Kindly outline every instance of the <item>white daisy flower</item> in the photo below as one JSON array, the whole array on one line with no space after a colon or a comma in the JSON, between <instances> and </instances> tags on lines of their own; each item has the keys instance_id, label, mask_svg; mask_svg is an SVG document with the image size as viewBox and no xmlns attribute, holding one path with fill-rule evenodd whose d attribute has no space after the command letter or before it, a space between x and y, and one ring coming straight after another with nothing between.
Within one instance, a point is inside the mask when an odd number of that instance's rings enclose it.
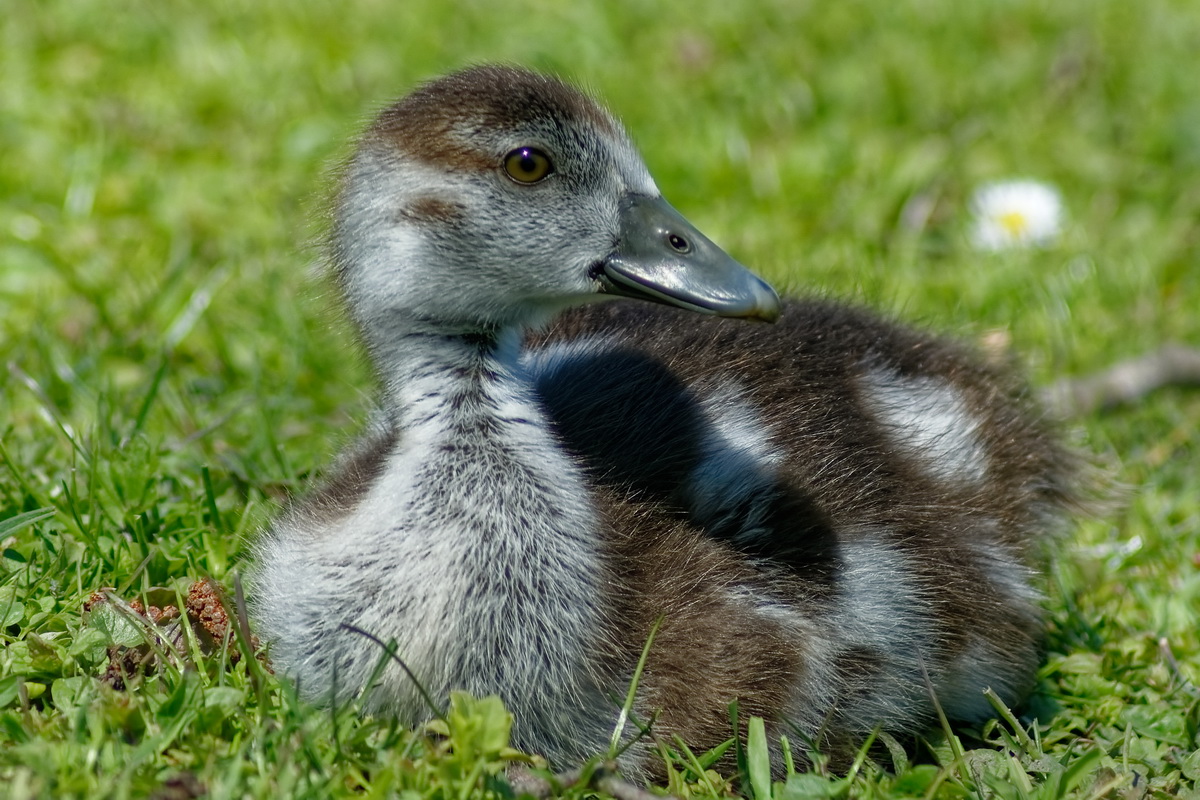
<instances>
[{"instance_id":1,"label":"white daisy flower","mask_svg":"<svg viewBox=\"0 0 1200 800\"><path fill-rule=\"evenodd\" d=\"M974 221L971 233L972 240L977 247L992 251L1049 244L1059 235L1063 213L1061 196L1052 185L1032 180L1014 180L986 184L976 191L971 202Z\"/></svg>"}]
</instances>

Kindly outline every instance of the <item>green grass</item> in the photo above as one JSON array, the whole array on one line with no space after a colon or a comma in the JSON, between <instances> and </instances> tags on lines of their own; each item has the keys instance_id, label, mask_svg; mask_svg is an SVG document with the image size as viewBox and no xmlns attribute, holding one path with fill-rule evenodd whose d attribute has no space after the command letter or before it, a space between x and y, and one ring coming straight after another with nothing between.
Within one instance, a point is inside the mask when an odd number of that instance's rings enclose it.
<instances>
[{"instance_id":1,"label":"green grass","mask_svg":"<svg viewBox=\"0 0 1200 800\"><path fill-rule=\"evenodd\" d=\"M1003 329L1038 384L1096 369L1169 340L1200 342L1200 90L1193 68L1200 48L1200 7L1185 1L877 0L607 4L528 2L197 3L3 0L0 9L0 633L0 795L7 797L133 797L205 787L213 797L456 796L493 787L505 761L502 712L468 704L447 741L305 706L253 660L216 655L163 669L122 693L97 683L113 629L83 625L82 602L102 586L131 599L156 586L178 591L205 575L231 585L256 530L355 430L369 401L370 378L313 268L326 174L365 115L422 79L471 62L506 60L561 73L599 93L625 120L667 196L716 241L786 289L852 298L968 338ZM850 779L815 772L769 788L750 745L745 793L760 797L1195 797L1200 776L1200 483L1196 474L1200 394L1168 390L1135 407L1079 420L1078 436L1130 489L1115 513L1072 530L1049 577L1051 647L1029 718L1004 720L966 739L932 736L926 756L864 759ZM980 256L965 239L968 196L982 180L1031 175L1061 188L1070 217L1060 242L1044 250ZM731 776L680 773L672 788L701 796L728 790ZM902 223L915 202L930 210L920 230Z\"/></svg>"}]
</instances>

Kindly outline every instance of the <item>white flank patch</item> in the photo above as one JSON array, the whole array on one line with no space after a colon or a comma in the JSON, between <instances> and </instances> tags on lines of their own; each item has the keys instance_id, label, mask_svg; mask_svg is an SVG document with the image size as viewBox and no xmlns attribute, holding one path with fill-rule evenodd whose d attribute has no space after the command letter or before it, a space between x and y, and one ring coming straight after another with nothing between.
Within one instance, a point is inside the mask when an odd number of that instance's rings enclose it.
<instances>
[{"instance_id":1,"label":"white flank patch","mask_svg":"<svg viewBox=\"0 0 1200 800\"><path fill-rule=\"evenodd\" d=\"M912 578L913 571L905 555L882 541L860 538L841 542L843 566L840 585L847 639L855 645L885 654L899 654L910 652L931 634L928 621L922 613L927 605Z\"/></svg>"},{"instance_id":2,"label":"white flank patch","mask_svg":"<svg viewBox=\"0 0 1200 800\"><path fill-rule=\"evenodd\" d=\"M597 336L586 336L566 341L553 342L542 347L528 349L520 352L518 359L525 380L531 385L536 385L539 380L547 376L551 377L580 359L592 359L614 348L617 343L616 337L607 334Z\"/></svg>"},{"instance_id":3,"label":"white flank patch","mask_svg":"<svg viewBox=\"0 0 1200 800\"><path fill-rule=\"evenodd\" d=\"M880 423L886 429L892 440L918 461L927 473L939 479L978 483L986 476L988 465L987 454L978 437L979 419L971 413L960 391L948 383L929 377L903 377L892 371L874 367L867 369L862 378L863 396Z\"/></svg>"},{"instance_id":4,"label":"white flank patch","mask_svg":"<svg viewBox=\"0 0 1200 800\"><path fill-rule=\"evenodd\" d=\"M871 675L869 685L855 687L854 692L836 711L850 730L866 733L885 720L889 730L905 730L917 724L928 704L921 654L933 659L936 648L936 628L928 613L928 602L915 580L907 555L868 531L847 534L840 542L841 568L835 607L819 613L810 631L804 631L806 668L788 714L793 722L812 718L812 698L836 697L847 679L839 659L844 655L862 653L879 658L878 672ZM764 607L760 601L760 613L785 625L785 618L777 609ZM829 721L822 717L803 730L815 731ZM799 619L803 612L797 611L792 618Z\"/></svg>"},{"instance_id":5,"label":"white flank patch","mask_svg":"<svg viewBox=\"0 0 1200 800\"><path fill-rule=\"evenodd\" d=\"M1008 547L1000 543L977 540L966 543L977 556L978 561L984 568L986 574L995 587L999 596L1010 599L1015 602L1036 606L1044 600L1043 594L1034 586L1035 571L1024 564L1021 558Z\"/></svg>"},{"instance_id":6,"label":"white flank patch","mask_svg":"<svg viewBox=\"0 0 1200 800\"><path fill-rule=\"evenodd\" d=\"M742 508L744 500L770 483L783 456L773 445L771 432L756 409L742 397L741 391L734 385L724 385L702 400L707 423L701 444L702 459L689 478L689 503L691 511L703 524L713 523L732 511L741 509L746 518L735 539L743 542L761 533L762 515L766 509Z\"/></svg>"},{"instance_id":7,"label":"white flank patch","mask_svg":"<svg viewBox=\"0 0 1200 800\"><path fill-rule=\"evenodd\" d=\"M796 606L782 602L778 599L766 596L752 588L744 585L731 585L724 590L726 600L735 606L751 609L754 614L782 626L791 633L811 633L812 625L811 620Z\"/></svg>"}]
</instances>

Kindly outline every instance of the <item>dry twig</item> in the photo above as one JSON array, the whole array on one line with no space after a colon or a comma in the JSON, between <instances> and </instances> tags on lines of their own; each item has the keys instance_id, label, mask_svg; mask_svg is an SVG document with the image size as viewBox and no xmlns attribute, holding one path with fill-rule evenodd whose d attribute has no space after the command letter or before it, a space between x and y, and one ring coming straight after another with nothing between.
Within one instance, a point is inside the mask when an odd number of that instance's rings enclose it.
<instances>
[{"instance_id":1,"label":"dry twig","mask_svg":"<svg viewBox=\"0 0 1200 800\"><path fill-rule=\"evenodd\" d=\"M1166 386L1200 386L1200 350L1177 344L1168 344L1151 353L1122 362L1090 376L1060 380L1046 390L1044 399L1048 406L1064 416L1077 416L1136 402L1153 391Z\"/></svg>"}]
</instances>

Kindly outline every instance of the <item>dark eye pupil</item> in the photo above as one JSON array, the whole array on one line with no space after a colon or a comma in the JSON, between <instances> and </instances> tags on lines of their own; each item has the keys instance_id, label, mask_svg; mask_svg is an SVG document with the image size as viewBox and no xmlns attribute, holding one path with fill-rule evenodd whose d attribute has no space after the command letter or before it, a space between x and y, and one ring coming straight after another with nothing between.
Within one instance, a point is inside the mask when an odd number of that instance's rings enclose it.
<instances>
[{"instance_id":1,"label":"dark eye pupil","mask_svg":"<svg viewBox=\"0 0 1200 800\"><path fill-rule=\"evenodd\" d=\"M688 242L682 237L676 234L670 234L668 238L669 244L676 250L682 252L686 251L689 247Z\"/></svg>"},{"instance_id":2,"label":"dark eye pupil","mask_svg":"<svg viewBox=\"0 0 1200 800\"><path fill-rule=\"evenodd\" d=\"M529 184L538 182L554 171L553 167L547 155L537 148L529 147L524 147L510 151L503 162L503 168L510 177L521 183Z\"/></svg>"}]
</instances>

